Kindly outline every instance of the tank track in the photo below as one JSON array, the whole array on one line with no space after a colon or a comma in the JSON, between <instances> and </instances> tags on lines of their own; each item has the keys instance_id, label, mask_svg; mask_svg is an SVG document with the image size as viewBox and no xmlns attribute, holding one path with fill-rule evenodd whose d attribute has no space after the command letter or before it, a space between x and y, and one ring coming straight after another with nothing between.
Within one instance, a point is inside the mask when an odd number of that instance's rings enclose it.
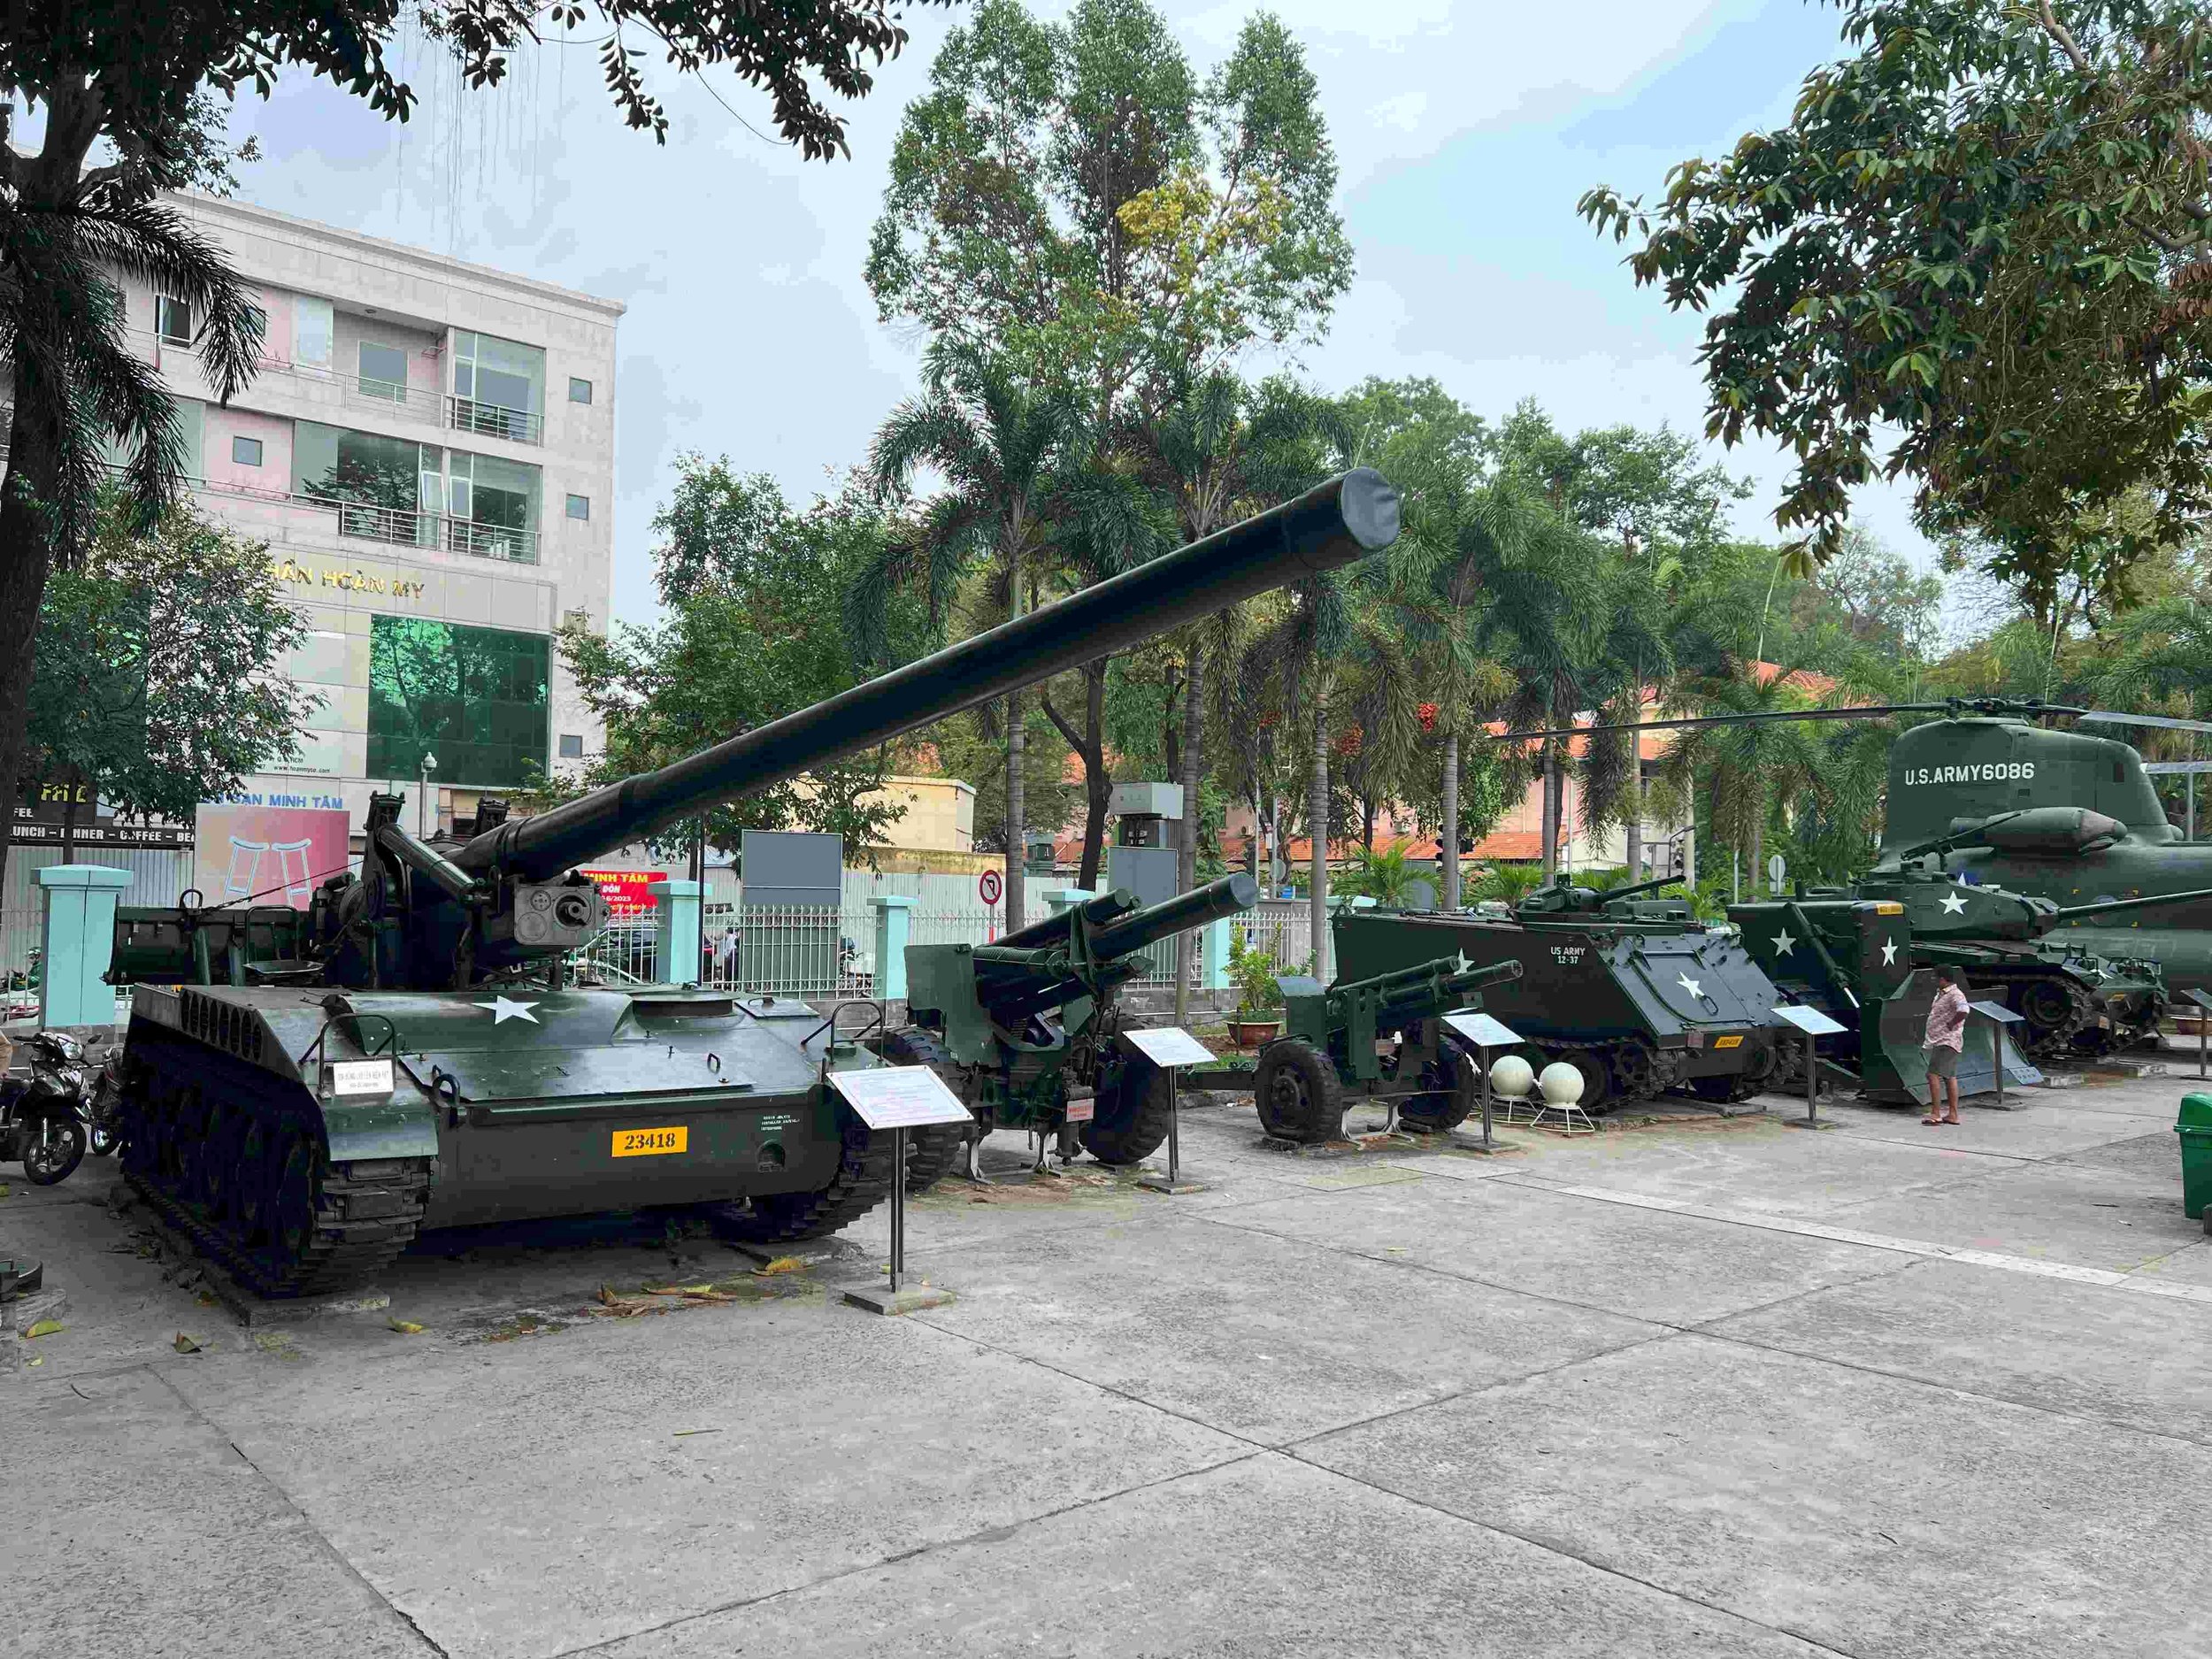
<instances>
[{"instance_id":1,"label":"tank track","mask_svg":"<svg viewBox=\"0 0 2212 1659\"><path fill-rule=\"evenodd\" d=\"M2094 1029L2101 1012L2092 988L2071 973L2050 968L1994 964L1975 965L1965 970L1970 981L1993 981L2017 992L2031 987L2055 986L2068 998L2068 1012L2055 1025L2028 1025L2027 1041L2021 1045L2031 1058L2042 1059L2062 1056L2072 1049L2078 1036Z\"/></svg>"},{"instance_id":2,"label":"tank track","mask_svg":"<svg viewBox=\"0 0 2212 1659\"><path fill-rule=\"evenodd\" d=\"M838 1171L827 1186L811 1193L771 1194L753 1200L747 1207L723 1207L717 1219L717 1230L749 1242L767 1243L795 1242L836 1233L890 1199L894 1178L891 1136L875 1137L849 1109L840 1109L844 1125L842 1155Z\"/></svg>"},{"instance_id":3,"label":"tank track","mask_svg":"<svg viewBox=\"0 0 2212 1659\"><path fill-rule=\"evenodd\" d=\"M956 1125L929 1125L909 1131L906 1191L910 1197L926 1192L952 1170L960 1158L975 1128ZM877 1048L879 1056L895 1064L929 1065L958 1094L957 1067L940 1040L930 1031L914 1027L891 1033Z\"/></svg>"},{"instance_id":4,"label":"tank track","mask_svg":"<svg viewBox=\"0 0 2212 1659\"><path fill-rule=\"evenodd\" d=\"M219 1143L224 1150L242 1141L257 1122L274 1144L287 1127L297 1130L312 1151L312 1165L303 1169L308 1190L289 1195L296 1204L303 1197L311 1224L301 1248L288 1256L257 1248L238 1232L245 1169L233 1162L204 1165L213 1202L196 1200L178 1190L186 1176L178 1161L155 1152L164 1143L143 1092L165 1079L188 1105L194 1084L147 1066L138 1079L140 1101L125 1105L124 1175L130 1187L173 1227L244 1287L272 1300L325 1294L356 1286L388 1266L416 1237L427 1202L430 1172L428 1159L391 1159L334 1165L324 1152L320 1130L303 1104L288 1100L283 1083L219 1054L196 1052L191 1059L224 1093L233 1122ZM211 1153L219 1145L211 1137L202 1144ZM272 1212L285 1201L271 1194Z\"/></svg>"}]
</instances>

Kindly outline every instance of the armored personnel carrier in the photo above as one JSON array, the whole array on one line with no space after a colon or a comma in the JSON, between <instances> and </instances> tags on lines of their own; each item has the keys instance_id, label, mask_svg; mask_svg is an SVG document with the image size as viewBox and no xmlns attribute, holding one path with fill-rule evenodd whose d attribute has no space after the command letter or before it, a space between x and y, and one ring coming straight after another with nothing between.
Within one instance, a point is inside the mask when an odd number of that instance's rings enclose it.
<instances>
[{"instance_id":1,"label":"armored personnel carrier","mask_svg":"<svg viewBox=\"0 0 2212 1659\"><path fill-rule=\"evenodd\" d=\"M1531 1064L1571 1063L1585 1078L1582 1109L1594 1113L1682 1087L1711 1100L1745 1100L1766 1087L1774 1071L1776 987L1731 932L1695 921L1686 902L1639 896L1669 881L1600 893L1563 879L1525 900L1510 920L1455 913L1346 910L1333 919L1333 934L1340 978L1364 978L1455 955L1472 967L1517 961L1523 974L1485 989L1485 1009L1528 1040Z\"/></svg>"},{"instance_id":2,"label":"armored personnel carrier","mask_svg":"<svg viewBox=\"0 0 2212 1659\"><path fill-rule=\"evenodd\" d=\"M662 1206L712 1207L733 1231L767 1241L805 1238L841 1228L889 1194L892 1153L835 1092L838 1071L882 1064L849 1027L800 1002L672 987L581 988L570 982L563 959L605 926L605 903L580 868L607 851L726 801L1389 544L1397 533L1398 496L1379 474L1357 469L1271 511L964 642L672 764L526 818L480 825L469 839L432 843L408 833L400 795L373 797L358 875L336 876L316 891L303 929L226 929L219 954L204 915L180 916L167 935L138 915L134 949L183 951L188 983L137 986L120 1068L125 1171L136 1189L261 1294L293 1295L353 1282L384 1265L424 1227ZM258 941L288 954L257 958Z\"/></svg>"}]
</instances>

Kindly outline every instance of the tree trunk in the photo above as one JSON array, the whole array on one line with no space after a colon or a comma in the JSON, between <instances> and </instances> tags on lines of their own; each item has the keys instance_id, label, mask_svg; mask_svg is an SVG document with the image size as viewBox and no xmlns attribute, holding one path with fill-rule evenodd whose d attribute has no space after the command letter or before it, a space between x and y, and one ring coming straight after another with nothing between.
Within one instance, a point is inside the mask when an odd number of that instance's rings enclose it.
<instances>
[{"instance_id":1,"label":"tree trunk","mask_svg":"<svg viewBox=\"0 0 2212 1659\"><path fill-rule=\"evenodd\" d=\"M35 400L18 379L4 480L0 480L0 879L4 880L24 757L37 623L51 563L51 544L31 500L48 496L51 488L53 445L35 415Z\"/></svg>"},{"instance_id":2,"label":"tree trunk","mask_svg":"<svg viewBox=\"0 0 2212 1659\"><path fill-rule=\"evenodd\" d=\"M1014 932L1025 925L1024 863L1025 859L1024 787L1025 746L1019 693L1010 693L1006 699L1007 738L1005 921L1007 932Z\"/></svg>"},{"instance_id":3,"label":"tree trunk","mask_svg":"<svg viewBox=\"0 0 2212 1659\"><path fill-rule=\"evenodd\" d=\"M1317 694L1312 710L1312 760L1308 810L1310 846L1310 921L1314 976L1325 985L1330 980L1327 899L1329 804L1327 721L1322 701Z\"/></svg>"},{"instance_id":4,"label":"tree trunk","mask_svg":"<svg viewBox=\"0 0 2212 1659\"><path fill-rule=\"evenodd\" d=\"M1760 895L1760 885L1763 876L1763 843L1765 826L1764 803L1763 801L1752 818L1749 833L1749 856L1750 865L1747 891L1749 898L1755 899Z\"/></svg>"},{"instance_id":5,"label":"tree trunk","mask_svg":"<svg viewBox=\"0 0 2212 1659\"><path fill-rule=\"evenodd\" d=\"M1442 793L1442 819L1439 844L1443 910L1456 912L1461 907L1459 784L1459 739L1455 729L1446 733Z\"/></svg>"},{"instance_id":6,"label":"tree trunk","mask_svg":"<svg viewBox=\"0 0 2212 1659\"><path fill-rule=\"evenodd\" d=\"M1542 873L1548 883L1556 872L1563 786L1562 772L1556 742L1548 742L1544 762L1541 818L1542 849Z\"/></svg>"},{"instance_id":7,"label":"tree trunk","mask_svg":"<svg viewBox=\"0 0 2212 1659\"><path fill-rule=\"evenodd\" d=\"M1085 696L1084 728L1076 746L1085 771L1087 806L1084 847L1079 886L1087 891L1097 891L1104 858L1106 823L1110 805L1112 781L1104 749L1103 702L1109 659L1102 658L1085 665L1082 671Z\"/></svg>"},{"instance_id":8,"label":"tree trunk","mask_svg":"<svg viewBox=\"0 0 2212 1659\"><path fill-rule=\"evenodd\" d=\"M1179 892L1194 889L1200 826L1198 803L1202 717L1202 644L1194 640L1184 687L1179 775L1183 801L1178 864ZM1179 937L1173 1023L1184 1025L1188 1010L1188 988L1199 939L1197 932L1187 931Z\"/></svg>"},{"instance_id":9,"label":"tree trunk","mask_svg":"<svg viewBox=\"0 0 2212 1659\"><path fill-rule=\"evenodd\" d=\"M1632 748L1624 830L1624 851L1629 881L1641 880L1643 786L1640 753L1633 752L1639 745L1637 733L1628 733Z\"/></svg>"}]
</instances>

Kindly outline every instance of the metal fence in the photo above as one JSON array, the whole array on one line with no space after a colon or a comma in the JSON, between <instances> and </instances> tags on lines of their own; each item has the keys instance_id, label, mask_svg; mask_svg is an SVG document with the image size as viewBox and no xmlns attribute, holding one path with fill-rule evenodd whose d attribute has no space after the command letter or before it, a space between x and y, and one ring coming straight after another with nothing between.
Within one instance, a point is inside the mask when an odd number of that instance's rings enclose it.
<instances>
[{"instance_id":1,"label":"metal fence","mask_svg":"<svg viewBox=\"0 0 2212 1659\"><path fill-rule=\"evenodd\" d=\"M1294 905L1263 904L1244 916L1231 919L1232 933L1240 934L1248 949L1263 949L1273 958L1278 974L1310 974L1317 972L1313 963L1310 911L1302 902Z\"/></svg>"}]
</instances>

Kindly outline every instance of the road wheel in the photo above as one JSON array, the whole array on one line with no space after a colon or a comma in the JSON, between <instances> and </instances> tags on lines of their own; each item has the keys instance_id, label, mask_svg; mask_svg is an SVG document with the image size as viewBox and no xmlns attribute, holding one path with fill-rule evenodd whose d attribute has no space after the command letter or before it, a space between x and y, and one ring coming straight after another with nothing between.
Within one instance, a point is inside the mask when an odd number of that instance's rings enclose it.
<instances>
[{"instance_id":1,"label":"road wheel","mask_svg":"<svg viewBox=\"0 0 2212 1659\"><path fill-rule=\"evenodd\" d=\"M1172 1104L1170 1072L1141 1056L1130 1055L1122 1059L1112 1087L1102 1082L1094 1097L1093 1120L1076 1125L1082 1147L1102 1163L1115 1165L1134 1164L1157 1149L1167 1139Z\"/></svg>"},{"instance_id":2,"label":"road wheel","mask_svg":"<svg viewBox=\"0 0 2212 1659\"><path fill-rule=\"evenodd\" d=\"M1335 1068L1326 1055L1302 1039L1286 1037L1267 1046L1260 1056L1255 1079L1255 1102L1263 1127L1271 1136L1303 1144L1317 1144L1341 1138L1345 1107Z\"/></svg>"},{"instance_id":3,"label":"road wheel","mask_svg":"<svg viewBox=\"0 0 2212 1659\"><path fill-rule=\"evenodd\" d=\"M954 1168L969 1140L978 1133L974 1125L956 1123L927 1125L910 1130L907 1136L906 1192L910 1196L926 1192ZM879 1046L879 1056L894 1065L927 1065L958 1095L960 1092L956 1066L935 1034L921 1028L910 1028L893 1033Z\"/></svg>"},{"instance_id":4,"label":"road wheel","mask_svg":"<svg viewBox=\"0 0 2212 1659\"><path fill-rule=\"evenodd\" d=\"M1431 1091L1409 1096L1399 1102L1400 1125L1417 1133L1442 1134L1465 1119L1479 1102L1479 1079L1476 1069L1478 1062L1455 1049L1443 1054L1423 1068L1420 1080Z\"/></svg>"}]
</instances>

